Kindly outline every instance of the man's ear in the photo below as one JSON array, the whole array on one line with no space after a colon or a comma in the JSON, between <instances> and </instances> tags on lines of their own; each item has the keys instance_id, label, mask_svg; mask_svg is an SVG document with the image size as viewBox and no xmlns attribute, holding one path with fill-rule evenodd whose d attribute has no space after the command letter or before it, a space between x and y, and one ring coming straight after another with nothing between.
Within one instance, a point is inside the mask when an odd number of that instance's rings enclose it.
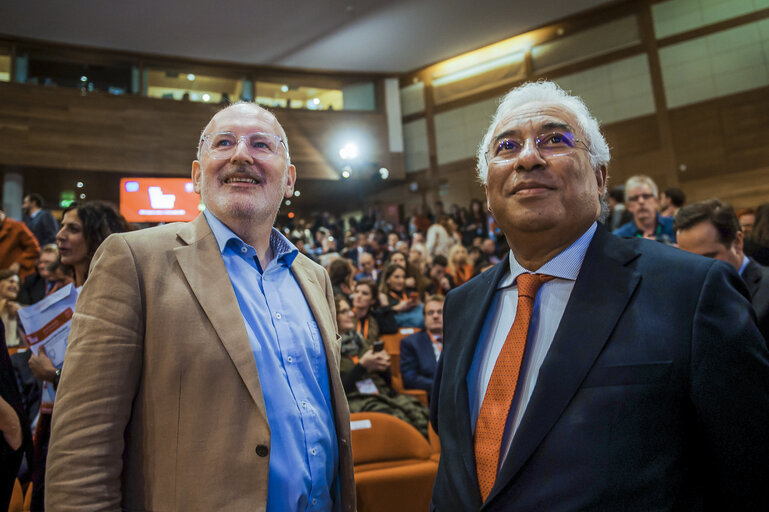
<instances>
[{"instance_id":1,"label":"man's ear","mask_svg":"<svg viewBox=\"0 0 769 512\"><path fill-rule=\"evenodd\" d=\"M293 195L296 178L296 169L294 165L289 165L286 172L285 183L286 186L284 196L287 199Z\"/></svg>"},{"instance_id":2,"label":"man's ear","mask_svg":"<svg viewBox=\"0 0 769 512\"><path fill-rule=\"evenodd\" d=\"M737 231L735 239L732 244L734 249L736 249L741 255L743 252L744 234L742 230L738 230L740 231Z\"/></svg>"},{"instance_id":3,"label":"man's ear","mask_svg":"<svg viewBox=\"0 0 769 512\"><path fill-rule=\"evenodd\" d=\"M606 165L599 165L594 171L595 176L599 192L599 196L602 196L606 192L607 176L607 169Z\"/></svg>"},{"instance_id":4,"label":"man's ear","mask_svg":"<svg viewBox=\"0 0 769 512\"><path fill-rule=\"evenodd\" d=\"M194 193L201 194L200 180L202 172L201 166L199 160L195 160L192 162L191 173L191 178L193 183Z\"/></svg>"}]
</instances>

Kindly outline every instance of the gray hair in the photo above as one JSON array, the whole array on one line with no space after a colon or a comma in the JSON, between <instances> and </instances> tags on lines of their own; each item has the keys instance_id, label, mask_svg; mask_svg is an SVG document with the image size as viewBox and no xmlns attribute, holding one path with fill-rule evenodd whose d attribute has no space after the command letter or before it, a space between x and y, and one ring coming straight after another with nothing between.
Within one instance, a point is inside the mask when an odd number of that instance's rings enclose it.
<instances>
[{"instance_id":1,"label":"gray hair","mask_svg":"<svg viewBox=\"0 0 769 512\"><path fill-rule=\"evenodd\" d=\"M624 195L625 193L625 202L629 201L628 200L629 194L629 190L643 185L647 185L652 191L653 195L657 198L659 197L659 192L658 187L654 181L648 176L644 175L636 175L631 177L626 181L625 186Z\"/></svg>"},{"instance_id":2,"label":"gray hair","mask_svg":"<svg viewBox=\"0 0 769 512\"><path fill-rule=\"evenodd\" d=\"M286 150L286 166L290 165L290 155L287 136L282 126L278 121L274 113L258 104L254 102L241 100L223 107L218 110L207 124L202 131L198 141L196 159L200 161L202 148L203 139L214 118L220 113L228 109L240 106L248 106L260 111L266 112L272 116L276 121L279 131L279 135L281 138Z\"/></svg>"},{"instance_id":3,"label":"gray hair","mask_svg":"<svg viewBox=\"0 0 769 512\"><path fill-rule=\"evenodd\" d=\"M590 162L594 169L603 166L608 166L610 158L610 151L609 146L601 132L598 121L591 115L587 107L581 98L569 94L553 82L543 81L526 83L513 89L503 98L477 151L477 175L482 184L487 184L488 164L486 160L486 153L491 143L496 127L507 114L517 108L528 103L539 102L561 107L575 115L579 127L584 134L589 153ZM608 190L608 173L604 190L600 198L601 213L598 220L604 223L608 217L609 209L605 197Z\"/></svg>"},{"instance_id":4,"label":"gray hair","mask_svg":"<svg viewBox=\"0 0 769 512\"><path fill-rule=\"evenodd\" d=\"M483 139L477 151L477 172L479 180L485 185L487 181L488 169L488 164L486 160L486 153L491 143L496 128L500 121L510 112L516 108L529 103L538 102L559 106L572 113L576 118L579 127L584 134L589 152L591 165L595 168L608 165L610 158L610 152L608 144L600 131L599 123L590 113L583 101L579 97L570 95L553 82L539 81L524 84L512 90L503 98Z\"/></svg>"}]
</instances>

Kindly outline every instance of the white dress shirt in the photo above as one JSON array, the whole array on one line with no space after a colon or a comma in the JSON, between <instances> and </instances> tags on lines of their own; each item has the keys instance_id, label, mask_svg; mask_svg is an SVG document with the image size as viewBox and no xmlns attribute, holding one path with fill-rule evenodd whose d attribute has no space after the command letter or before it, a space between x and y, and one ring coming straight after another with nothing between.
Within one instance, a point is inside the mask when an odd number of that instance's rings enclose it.
<instances>
[{"instance_id":1,"label":"white dress shirt","mask_svg":"<svg viewBox=\"0 0 769 512\"><path fill-rule=\"evenodd\" d=\"M497 359L502 349L516 314L518 297L516 278L525 272L551 275L557 278L543 284L536 298L529 330L526 349L522 363L515 396L508 417L499 460L500 466L506 457L535 387L539 372L556 333L589 245L598 226L594 222L591 227L569 247L536 270L526 269L519 264L511 251L509 255L510 270L500 281L486 317L467 379L471 423L473 430Z\"/></svg>"}]
</instances>

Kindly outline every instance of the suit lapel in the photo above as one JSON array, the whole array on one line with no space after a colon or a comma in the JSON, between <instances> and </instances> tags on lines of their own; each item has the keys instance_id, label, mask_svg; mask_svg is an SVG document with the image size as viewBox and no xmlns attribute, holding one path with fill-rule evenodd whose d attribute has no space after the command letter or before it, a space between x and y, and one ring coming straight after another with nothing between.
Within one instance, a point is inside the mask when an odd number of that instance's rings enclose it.
<instances>
[{"instance_id":1,"label":"suit lapel","mask_svg":"<svg viewBox=\"0 0 769 512\"><path fill-rule=\"evenodd\" d=\"M470 422L469 390L467 384L467 377L474 358L478 341L499 281L509 269L509 260L505 258L492 269L483 273L474 281L467 285L471 288L462 298L462 304L457 306L461 312L452 328L456 333L449 343L458 343L460 347L457 353L458 362L445 362L445 368L457 368L453 377L457 384L453 389L452 404L458 412L454 415L457 420L456 427L461 441L459 445L463 458L465 470L471 476L469 481L477 482L473 437L473 428ZM478 493L477 483L470 492Z\"/></svg>"},{"instance_id":2,"label":"suit lapel","mask_svg":"<svg viewBox=\"0 0 769 512\"><path fill-rule=\"evenodd\" d=\"M628 243L610 235L599 225L586 254L583 264L551 346L540 370L538 379L530 401L506 459L500 469L496 484L490 495L489 501L515 477L557 421L575 394L603 348L638 284L641 276L631 268L626 265L639 255ZM590 313L599 310L601 315Z\"/></svg>"},{"instance_id":3,"label":"suit lapel","mask_svg":"<svg viewBox=\"0 0 769 512\"><path fill-rule=\"evenodd\" d=\"M760 287L761 273L759 266L751 259L750 259L743 273L742 277L749 291L751 298L755 297L756 293Z\"/></svg>"},{"instance_id":4,"label":"suit lapel","mask_svg":"<svg viewBox=\"0 0 769 512\"><path fill-rule=\"evenodd\" d=\"M202 213L192 222L181 227L178 234L181 239L189 245L178 246L174 251L178 262L192 290L228 353L257 407L267 421L266 410L259 380L256 364L242 315L216 240Z\"/></svg>"}]
</instances>

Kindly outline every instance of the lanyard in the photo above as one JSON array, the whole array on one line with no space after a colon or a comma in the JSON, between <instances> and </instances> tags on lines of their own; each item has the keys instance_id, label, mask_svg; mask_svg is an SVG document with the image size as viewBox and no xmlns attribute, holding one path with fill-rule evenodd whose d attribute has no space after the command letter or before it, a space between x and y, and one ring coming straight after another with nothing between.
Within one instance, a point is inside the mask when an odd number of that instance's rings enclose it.
<instances>
[{"instance_id":1,"label":"lanyard","mask_svg":"<svg viewBox=\"0 0 769 512\"><path fill-rule=\"evenodd\" d=\"M368 339L369 324L369 320L368 315L362 322L359 318L358 321L358 330L362 335L364 339Z\"/></svg>"}]
</instances>

